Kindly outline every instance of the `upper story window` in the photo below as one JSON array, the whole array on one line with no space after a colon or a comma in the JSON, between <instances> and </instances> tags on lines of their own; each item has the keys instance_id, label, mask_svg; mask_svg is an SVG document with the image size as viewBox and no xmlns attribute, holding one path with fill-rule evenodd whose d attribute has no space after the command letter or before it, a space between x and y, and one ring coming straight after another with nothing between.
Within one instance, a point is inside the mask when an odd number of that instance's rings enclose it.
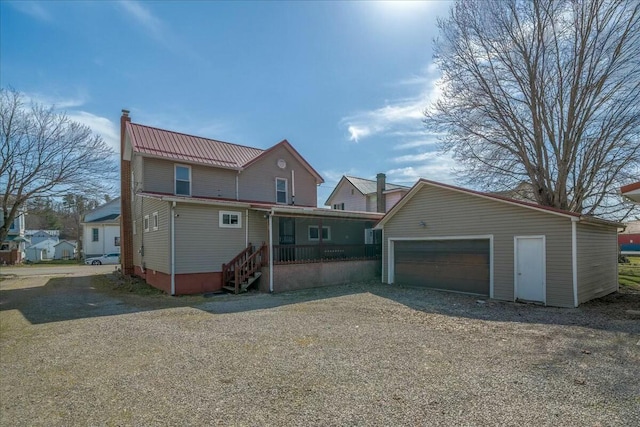
<instances>
[{"instance_id":1,"label":"upper story window","mask_svg":"<svg viewBox=\"0 0 640 427\"><path fill-rule=\"evenodd\" d=\"M283 204L287 204L287 180L283 178L276 178L276 202L279 203Z\"/></svg>"},{"instance_id":2,"label":"upper story window","mask_svg":"<svg viewBox=\"0 0 640 427\"><path fill-rule=\"evenodd\" d=\"M332 206L334 210L345 210L344 203L336 203L338 204L333 204L333 206Z\"/></svg>"},{"instance_id":3,"label":"upper story window","mask_svg":"<svg viewBox=\"0 0 640 427\"><path fill-rule=\"evenodd\" d=\"M189 166L179 165L175 165L175 194L180 195L191 196L191 169Z\"/></svg>"},{"instance_id":4,"label":"upper story window","mask_svg":"<svg viewBox=\"0 0 640 427\"><path fill-rule=\"evenodd\" d=\"M99 240L99 229L97 228L92 228L92 241L94 242L98 242Z\"/></svg>"},{"instance_id":5,"label":"upper story window","mask_svg":"<svg viewBox=\"0 0 640 427\"><path fill-rule=\"evenodd\" d=\"M159 227L159 223L158 212L154 212L153 215L153 230L156 231L157 231Z\"/></svg>"},{"instance_id":6,"label":"upper story window","mask_svg":"<svg viewBox=\"0 0 640 427\"><path fill-rule=\"evenodd\" d=\"M143 219L143 224L144 232L149 232L149 215L145 215Z\"/></svg>"},{"instance_id":7,"label":"upper story window","mask_svg":"<svg viewBox=\"0 0 640 427\"><path fill-rule=\"evenodd\" d=\"M9 228L10 231L12 231L16 230L17 226L16 228L16 220L14 220L11 224Z\"/></svg>"},{"instance_id":8,"label":"upper story window","mask_svg":"<svg viewBox=\"0 0 640 427\"><path fill-rule=\"evenodd\" d=\"M241 228L242 226L241 213L232 211L219 211L219 227L224 228Z\"/></svg>"}]
</instances>

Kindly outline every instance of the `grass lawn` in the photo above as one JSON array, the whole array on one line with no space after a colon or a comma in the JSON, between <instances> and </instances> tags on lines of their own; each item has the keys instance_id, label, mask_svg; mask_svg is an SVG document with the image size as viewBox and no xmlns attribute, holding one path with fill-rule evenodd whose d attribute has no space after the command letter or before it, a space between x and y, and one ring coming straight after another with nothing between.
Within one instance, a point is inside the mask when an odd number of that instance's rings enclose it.
<instances>
[{"instance_id":1,"label":"grass lawn","mask_svg":"<svg viewBox=\"0 0 640 427\"><path fill-rule=\"evenodd\" d=\"M640 291L640 256L628 256L630 263L626 264L619 264L619 284L623 287L632 290Z\"/></svg>"}]
</instances>

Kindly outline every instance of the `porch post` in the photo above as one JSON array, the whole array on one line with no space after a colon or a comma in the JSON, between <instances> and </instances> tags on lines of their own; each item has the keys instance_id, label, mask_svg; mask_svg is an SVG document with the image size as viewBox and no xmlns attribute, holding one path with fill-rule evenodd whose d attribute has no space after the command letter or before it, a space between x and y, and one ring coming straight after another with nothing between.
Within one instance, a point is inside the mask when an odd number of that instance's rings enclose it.
<instances>
[{"instance_id":1,"label":"porch post","mask_svg":"<svg viewBox=\"0 0 640 427\"><path fill-rule=\"evenodd\" d=\"M320 259L324 258L323 257L323 249L322 222L322 218L319 218L318 221L319 242L318 249L319 254L318 254Z\"/></svg>"},{"instance_id":2,"label":"porch post","mask_svg":"<svg viewBox=\"0 0 640 427\"><path fill-rule=\"evenodd\" d=\"M273 286L273 277L274 273L273 271L274 267L273 262L273 225L272 223L273 211L270 211L268 215L268 223L269 245L269 292L273 292L274 287Z\"/></svg>"}]
</instances>

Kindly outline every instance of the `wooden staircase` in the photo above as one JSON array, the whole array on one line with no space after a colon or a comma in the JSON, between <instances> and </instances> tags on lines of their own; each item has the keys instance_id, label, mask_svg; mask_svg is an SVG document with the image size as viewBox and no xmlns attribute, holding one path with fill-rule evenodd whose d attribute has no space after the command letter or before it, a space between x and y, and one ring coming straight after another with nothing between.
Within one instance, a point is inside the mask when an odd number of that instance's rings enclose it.
<instances>
[{"instance_id":1,"label":"wooden staircase","mask_svg":"<svg viewBox=\"0 0 640 427\"><path fill-rule=\"evenodd\" d=\"M241 292L246 292L250 286L258 280L262 274L260 270L267 262L267 245L263 242L262 246L256 250L250 242L248 247L241 252L228 263L222 265L222 276L223 284L222 288L227 291L237 294Z\"/></svg>"}]
</instances>

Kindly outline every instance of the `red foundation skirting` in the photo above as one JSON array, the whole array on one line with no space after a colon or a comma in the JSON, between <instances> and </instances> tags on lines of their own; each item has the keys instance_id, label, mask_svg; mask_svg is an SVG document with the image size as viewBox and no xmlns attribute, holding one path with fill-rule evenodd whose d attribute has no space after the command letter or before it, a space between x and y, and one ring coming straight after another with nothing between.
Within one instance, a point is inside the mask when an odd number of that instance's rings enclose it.
<instances>
[{"instance_id":1,"label":"red foundation skirting","mask_svg":"<svg viewBox=\"0 0 640 427\"><path fill-rule=\"evenodd\" d=\"M209 272L207 273L176 274L175 279L176 295L196 294L208 292L217 291L222 288L222 272ZM135 274L145 280L148 284L161 290L167 293L171 293L171 278L170 274L165 273L149 269L143 272L139 266L135 266Z\"/></svg>"}]
</instances>

